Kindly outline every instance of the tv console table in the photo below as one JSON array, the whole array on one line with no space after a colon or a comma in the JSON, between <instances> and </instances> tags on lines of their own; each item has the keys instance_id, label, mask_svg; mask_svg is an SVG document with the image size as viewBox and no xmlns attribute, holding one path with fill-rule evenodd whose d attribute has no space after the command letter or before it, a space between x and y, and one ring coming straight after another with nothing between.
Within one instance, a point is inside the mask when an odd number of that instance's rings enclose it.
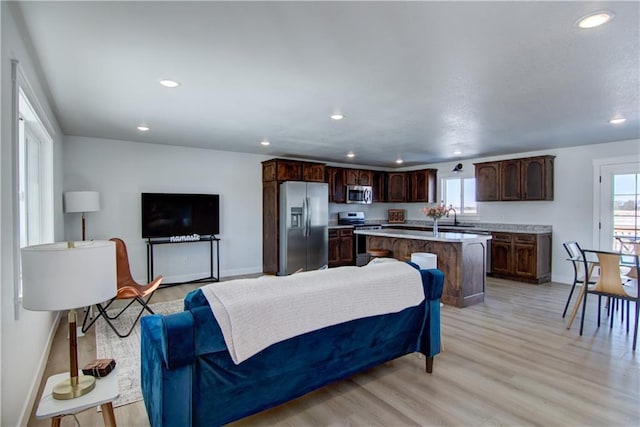
<instances>
[{"instance_id":1,"label":"tv console table","mask_svg":"<svg viewBox=\"0 0 640 427\"><path fill-rule=\"evenodd\" d=\"M164 287L188 283L214 282L218 282L220 278L219 271L220 260L219 259L219 243L220 239L215 236L202 236L197 240L187 240L175 241L169 238L147 239L146 243L147 247L147 282L150 282L154 276L154 246L162 244L179 244L188 243L209 242L210 256L210 276L185 282L165 283L163 282L160 287ZM215 241L216 269L216 274L214 277L214 243Z\"/></svg>"}]
</instances>

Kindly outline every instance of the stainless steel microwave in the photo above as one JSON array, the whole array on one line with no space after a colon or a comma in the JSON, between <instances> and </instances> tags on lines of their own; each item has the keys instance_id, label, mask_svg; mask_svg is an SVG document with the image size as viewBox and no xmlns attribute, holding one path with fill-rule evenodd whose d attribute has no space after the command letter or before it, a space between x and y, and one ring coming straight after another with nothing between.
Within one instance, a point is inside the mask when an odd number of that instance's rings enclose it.
<instances>
[{"instance_id":1,"label":"stainless steel microwave","mask_svg":"<svg viewBox=\"0 0 640 427\"><path fill-rule=\"evenodd\" d=\"M371 204L373 195L371 186L347 185L346 188L346 203L355 204Z\"/></svg>"}]
</instances>

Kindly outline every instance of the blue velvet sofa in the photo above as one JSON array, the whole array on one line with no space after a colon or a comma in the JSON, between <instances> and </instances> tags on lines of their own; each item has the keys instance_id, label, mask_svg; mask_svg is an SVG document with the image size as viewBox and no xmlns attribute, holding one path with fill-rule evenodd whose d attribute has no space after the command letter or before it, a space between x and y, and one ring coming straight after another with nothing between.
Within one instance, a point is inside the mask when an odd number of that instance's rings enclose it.
<instances>
[{"instance_id":1,"label":"blue velvet sofa","mask_svg":"<svg viewBox=\"0 0 640 427\"><path fill-rule=\"evenodd\" d=\"M433 357L440 351L440 298L442 293L443 275L440 270L420 270L426 298L424 303L398 312L354 320L300 335L272 345L237 366L231 359L220 329L203 293L198 289L185 296L185 311L169 315L152 315L141 318L141 382L144 401L151 426L211 426L222 425L288 401L323 386L406 354L417 352L426 355L426 372L432 371Z\"/></svg>"}]
</instances>

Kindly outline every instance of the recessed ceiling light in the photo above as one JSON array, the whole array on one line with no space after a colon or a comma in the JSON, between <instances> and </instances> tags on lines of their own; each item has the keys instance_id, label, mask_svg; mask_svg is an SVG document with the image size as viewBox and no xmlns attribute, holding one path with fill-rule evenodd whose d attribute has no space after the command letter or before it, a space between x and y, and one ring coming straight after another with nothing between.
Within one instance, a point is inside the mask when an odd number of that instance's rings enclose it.
<instances>
[{"instance_id":1,"label":"recessed ceiling light","mask_svg":"<svg viewBox=\"0 0 640 427\"><path fill-rule=\"evenodd\" d=\"M349 152L347 155L347 157L351 158L355 157L355 154L353 152Z\"/></svg>"},{"instance_id":2,"label":"recessed ceiling light","mask_svg":"<svg viewBox=\"0 0 640 427\"><path fill-rule=\"evenodd\" d=\"M397 164L402 164L403 162L403 160L402 159L398 159L394 162Z\"/></svg>"},{"instance_id":3,"label":"recessed ceiling light","mask_svg":"<svg viewBox=\"0 0 640 427\"><path fill-rule=\"evenodd\" d=\"M150 130L150 128L148 126L144 125L141 125L137 126L137 128L139 131L145 132Z\"/></svg>"},{"instance_id":4,"label":"recessed ceiling light","mask_svg":"<svg viewBox=\"0 0 640 427\"><path fill-rule=\"evenodd\" d=\"M340 113L335 113L330 116L330 118L333 120L342 120L344 117L344 115Z\"/></svg>"},{"instance_id":5,"label":"recessed ceiling light","mask_svg":"<svg viewBox=\"0 0 640 427\"><path fill-rule=\"evenodd\" d=\"M612 11L606 10L599 11L593 12L582 17L576 22L576 26L583 29L588 29L600 26L611 20L615 15Z\"/></svg>"},{"instance_id":6,"label":"recessed ceiling light","mask_svg":"<svg viewBox=\"0 0 640 427\"><path fill-rule=\"evenodd\" d=\"M625 122L627 120L624 118L614 118L609 121L609 123L614 124L620 124Z\"/></svg>"},{"instance_id":7,"label":"recessed ceiling light","mask_svg":"<svg viewBox=\"0 0 640 427\"><path fill-rule=\"evenodd\" d=\"M270 144L271 143L267 140L264 140L259 143L264 146L269 146Z\"/></svg>"},{"instance_id":8,"label":"recessed ceiling light","mask_svg":"<svg viewBox=\"0 0 640 427\"><path fill-rule=\"evenodd\" d=\"M458 149L457 149L453 151L453 154L456 155L461 155L462 153L462 151Z\"/></svg>"},{"instance_id":9,"label":"recessed ceiling light","mask_svg":"<svg viewBox=\"0 0 640 427\"><path fill-rule=\"evenodd\" d=\"M158 82L163 86L169 88L174 88L180 86L180 83L176 81L168 79L162 79Z\"/></svg>"}]
</instances>

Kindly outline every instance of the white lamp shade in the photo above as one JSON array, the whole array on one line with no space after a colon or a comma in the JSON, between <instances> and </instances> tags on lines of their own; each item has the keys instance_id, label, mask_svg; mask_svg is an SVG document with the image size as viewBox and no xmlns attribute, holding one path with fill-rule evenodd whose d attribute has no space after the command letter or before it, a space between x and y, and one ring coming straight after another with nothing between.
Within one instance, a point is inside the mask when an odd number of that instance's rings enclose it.
<instances>
[{"instance_id":1,"label":"white lamp shade","mask_svg":"<svg viewBox=\"0 0 640 427\"><path fill-rule=\"evenodd\" d=\"M95 191L71 191L69 192L65 192L63 196L64 206L64 211L67 213L82 212L92 212L100 210L99 193Z\"/></svg>"},{"instance_id":2,"label":"white lamp shade","mask_svg":"<svg viewBox=\"0 0 640 427\"><path fill-rule=\"evenodd\" d=\"M69 249L67 242L55 243L25 247L21 250L23 294L23 305L25 309L37 311L56 311L83 307L108 300L117 294L117 279L115 243L110 241L74 242L75 247Z\"/></svg>"}]
</instances>

